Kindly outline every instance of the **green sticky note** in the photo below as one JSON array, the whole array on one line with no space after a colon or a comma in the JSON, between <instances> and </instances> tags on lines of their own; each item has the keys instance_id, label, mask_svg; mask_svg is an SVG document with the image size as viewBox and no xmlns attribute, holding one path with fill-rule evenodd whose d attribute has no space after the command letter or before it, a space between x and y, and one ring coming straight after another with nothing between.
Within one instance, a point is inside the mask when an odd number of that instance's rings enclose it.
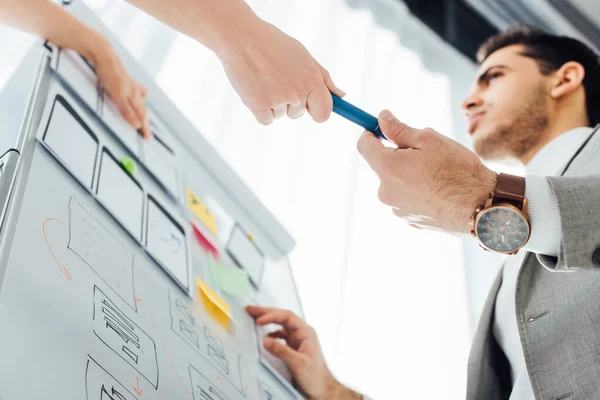
<instances>
[{"instance_id":1,"label":"green sticky note","mask_svg":"<svg viewBox=\"0 0 600 400\"><path fill-rule=\"evenodd\" d=\"M135 173L136 169L136 165L135 161L131 158L126 156L127 157L123 157L120 161L120 165L126 170L129 175L133 176Z\"/></svg>"},{"instance_id":2,"label":"green sticky note","mask_svg":"<svg viewBox=\"0 0 600 400\"><path fill-rule=\"evenodd\" d=\"M221 263L215 260L209 254L209 266L211 279L216 288L234 297L245 298L249 296L251 292L250 282L246 271L237 267L224 265Z\"/></svg>"}]
</instances>

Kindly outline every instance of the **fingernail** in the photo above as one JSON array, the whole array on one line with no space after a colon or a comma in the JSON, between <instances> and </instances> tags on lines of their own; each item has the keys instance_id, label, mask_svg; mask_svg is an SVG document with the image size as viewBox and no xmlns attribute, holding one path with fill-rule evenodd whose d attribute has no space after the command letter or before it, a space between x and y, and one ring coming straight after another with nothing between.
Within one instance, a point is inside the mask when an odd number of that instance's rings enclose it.
<instances>
[{"instance_id":1,"label":"fingernail","mask_svg":"<svg viewBox=\"0 0 600 400\"><path fill-rule=\"evenodd\" d=\"M264 342L264 347L267 349L272 349L274 344L273 345L273 341L268 338L266 338Z\"/></svg>"},{"instance_id":2,"label":"fingernail","mask_svg":"<svg viewBox=\"0 0 600 400\"><path fill-rule=\"evenodd\" d=\"M387 121L390 121L395 119L394 115L388 110L383 110L380 114L380 118Z\"/></svg>"}]
</instances>

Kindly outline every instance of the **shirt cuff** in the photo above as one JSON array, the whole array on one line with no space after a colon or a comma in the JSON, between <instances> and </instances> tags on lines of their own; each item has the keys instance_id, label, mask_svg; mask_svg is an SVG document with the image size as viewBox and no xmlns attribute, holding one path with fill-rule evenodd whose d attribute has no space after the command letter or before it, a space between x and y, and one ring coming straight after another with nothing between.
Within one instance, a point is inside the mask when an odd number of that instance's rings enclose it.
<instances>
[{"instance_id":1,"label":"shirt cuff","mask_svg":"<svg viewBox=\"0 0 600 400\"><path fill-rule=\"evenodd\" d=\"M553 257L557 257L559 252L561 237L561 228L560 213L556 196L545 177L531 175L527 175L525 196L528 201L528 212L531 230L530 237L528 241L523 248L528 251Z\"/></svg>"}]
</instances>

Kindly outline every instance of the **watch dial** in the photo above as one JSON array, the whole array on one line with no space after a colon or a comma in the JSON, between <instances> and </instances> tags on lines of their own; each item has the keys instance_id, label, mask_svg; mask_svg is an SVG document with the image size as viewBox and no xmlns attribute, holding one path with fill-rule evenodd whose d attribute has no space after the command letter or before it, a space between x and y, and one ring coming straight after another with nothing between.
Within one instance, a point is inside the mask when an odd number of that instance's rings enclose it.
<instances>
[{"instance_id":1,"label":"watch dial","mask_svg":"<svg viewBox=\"0 0 600 400\"><path fill-rule=\"evenodd\" d=\"M478 220L476 228L476 232L483 245L489 249L500 252L507 253L513 252L522 246L528 238L529 228L527 222L522 215L510 208L501 206L495 207L483 212Z\"/></svg>"}]
</instances>

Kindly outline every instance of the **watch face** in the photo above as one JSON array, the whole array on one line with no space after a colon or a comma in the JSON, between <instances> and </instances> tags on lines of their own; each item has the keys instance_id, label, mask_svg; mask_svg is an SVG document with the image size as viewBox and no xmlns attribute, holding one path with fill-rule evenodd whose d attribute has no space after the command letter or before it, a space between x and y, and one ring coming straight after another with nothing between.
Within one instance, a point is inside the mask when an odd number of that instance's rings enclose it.
<instances>
[{"instance_id":1,"label":"watch face","mask_svg":"<svg viewBox=\"0 0 600 400\"><path fill-rule=\"evenodd\" d=\"M482 212L478 218L475 230L483 246L493 251L505 253L510 253L516 251L525 243L529 236L529 224L521 214L511 207L505 206L497 206Z\"/></svg>"}]
</instances>

